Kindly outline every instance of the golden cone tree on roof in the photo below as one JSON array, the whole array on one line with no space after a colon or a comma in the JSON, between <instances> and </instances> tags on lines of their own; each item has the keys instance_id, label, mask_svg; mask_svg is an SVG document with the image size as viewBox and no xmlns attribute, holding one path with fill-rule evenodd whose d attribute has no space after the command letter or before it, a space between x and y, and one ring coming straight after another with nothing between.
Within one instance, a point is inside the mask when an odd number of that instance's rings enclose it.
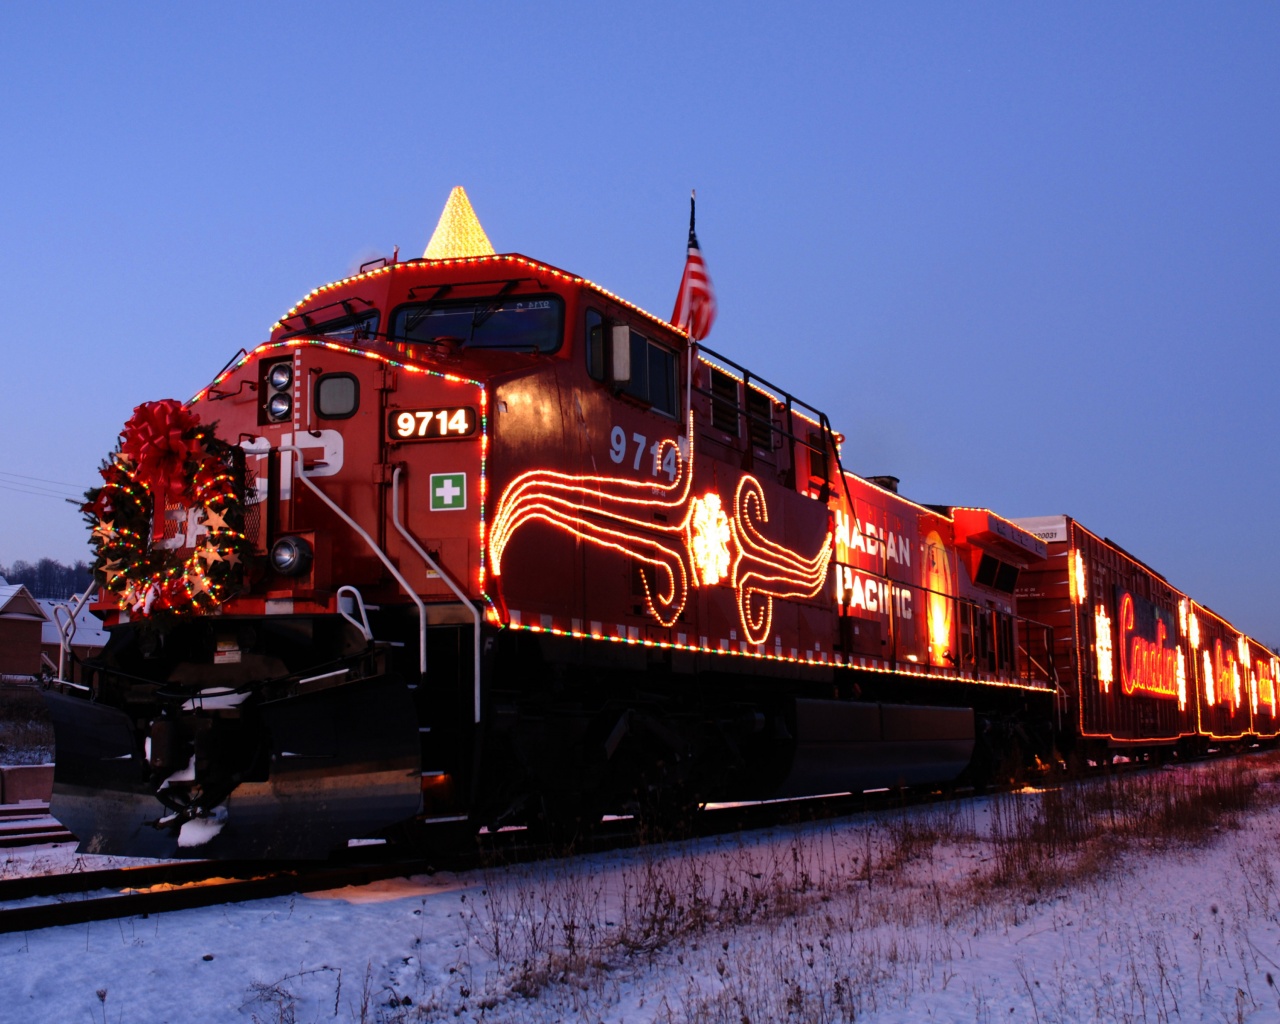
<instances>
[{"instance_id":1,"label":"golden cone tree on roof","mask_svg":"<svg viewBox=\"0 0 1280 1024\"><path fill-rule=\"evenodd\" d=\"M494 255L495 251L479 221L462 186L455 186L451 192L434 231L423 255L427 259L446 259Z\"/></svg>"}]
</instances>

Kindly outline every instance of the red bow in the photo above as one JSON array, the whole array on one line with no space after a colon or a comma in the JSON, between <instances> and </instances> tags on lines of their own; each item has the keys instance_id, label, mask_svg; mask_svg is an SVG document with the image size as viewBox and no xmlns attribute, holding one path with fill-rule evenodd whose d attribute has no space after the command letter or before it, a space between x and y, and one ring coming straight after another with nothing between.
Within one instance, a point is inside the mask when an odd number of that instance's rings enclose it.
<instances>
[{"instance_id":1,"label":"red bow","mask_svg":"<svg viewBox=\"0 0 1280 1024\"><path fill-rule=\"evenodd\" d=\"M199 427L199 422L179 401L167 399L143 404L136 407L123 432L121 450L133 463L133 477L150 488L154 502L153 523L153 539L163 539L165 501L181 504L189 496L190 482L184 470L186 460L201 451L200 442L183 436Z\"/></svg>"}]
</instances>

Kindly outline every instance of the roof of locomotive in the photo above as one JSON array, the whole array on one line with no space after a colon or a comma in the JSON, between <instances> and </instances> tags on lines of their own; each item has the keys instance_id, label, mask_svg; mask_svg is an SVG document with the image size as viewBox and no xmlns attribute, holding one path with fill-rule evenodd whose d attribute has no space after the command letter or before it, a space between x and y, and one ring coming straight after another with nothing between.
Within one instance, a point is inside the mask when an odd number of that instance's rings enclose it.
<instances>
[{"instance_id":1,"label":"roof of locomotive","mask_svg":"<svg viewBox=\"0 0 1280 1024\"><path fill-rule=\"evenodd\" d=\"M520 254L510 253L438 259L415 259L391 262L320 286L305 295L272 325L272 334L284 328L285 321L315 305L317 300L333 301L334 293L361 282L376 280L387 275L404 275L410 279L419 278L425 281L441 280L452 273L464 280L472 276L472 271L503 264L515 266L548 282L586 288L644 317L677 336L688 337L686 332L618 295L589 280Z\"/></svg>"}]
</instances>

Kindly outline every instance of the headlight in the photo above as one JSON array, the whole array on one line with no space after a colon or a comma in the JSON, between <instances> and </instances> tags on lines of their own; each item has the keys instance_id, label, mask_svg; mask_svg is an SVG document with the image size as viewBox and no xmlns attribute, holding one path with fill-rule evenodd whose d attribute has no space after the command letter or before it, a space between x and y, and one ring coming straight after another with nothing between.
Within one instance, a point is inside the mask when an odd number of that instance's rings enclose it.
<instances>
[{"instance_id":1,"label":"headlight","mask_svg":"<svg viewBox=\"0 0 1280 1024\"><path fill-rule=\"evenodd\" d=\"M276 390L285 390L292 381L293 373L291 363L278 363L270 369L268 380L270 386Z\"/></svg>"},{"instance_id":2,"label":"headlight","mask_svg":"<svg viewBox=\"0 0 1280 1024\"><path fill-rule=\"evenodd\" d=\"M268 413L273 419L280 420L286 419L289 415L291 411L292 402L291 398L288 394L280 393L271 397L268 402Z\"/></svg>"},{"instance_id":3,"label":"headlight","mask_svg":"<svg viewBox=\"0 0 1280 1024\"><path fill-rule=\"evenodd\" d=\"M296 536L285 536L276 541L271 550L270 557L273 568L278 572L287 576L298 576L307 572L312 562L312 547L304 538Z\"/></svg>"}]
</instances>

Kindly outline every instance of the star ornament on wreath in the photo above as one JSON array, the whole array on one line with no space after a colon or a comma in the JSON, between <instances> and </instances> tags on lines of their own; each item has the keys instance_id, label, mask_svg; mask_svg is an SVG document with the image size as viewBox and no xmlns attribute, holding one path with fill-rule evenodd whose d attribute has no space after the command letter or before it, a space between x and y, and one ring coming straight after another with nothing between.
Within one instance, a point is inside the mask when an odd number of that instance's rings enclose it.
<instances>
[{"instance_id":1,"label":"star ornament on wreath","mask_svg":"<svg viewBox=\"0 0 1280 1024\"><path fill-rule=\"evenodd\" d=\"M252 548L243 531L244 511L231 446L217 439L212 428L204 426L180 402L170 399L137 406L122 432L119 447L101 468L104 485L87 493L83 509L97 555L93 568L105 591L115 594L121 608L141 616L194 614L213 610L239 590ZM197 511L195 536L187 538L190 548L177 548L163 543L168 506Z\"/></svg>"}]
</instances>

